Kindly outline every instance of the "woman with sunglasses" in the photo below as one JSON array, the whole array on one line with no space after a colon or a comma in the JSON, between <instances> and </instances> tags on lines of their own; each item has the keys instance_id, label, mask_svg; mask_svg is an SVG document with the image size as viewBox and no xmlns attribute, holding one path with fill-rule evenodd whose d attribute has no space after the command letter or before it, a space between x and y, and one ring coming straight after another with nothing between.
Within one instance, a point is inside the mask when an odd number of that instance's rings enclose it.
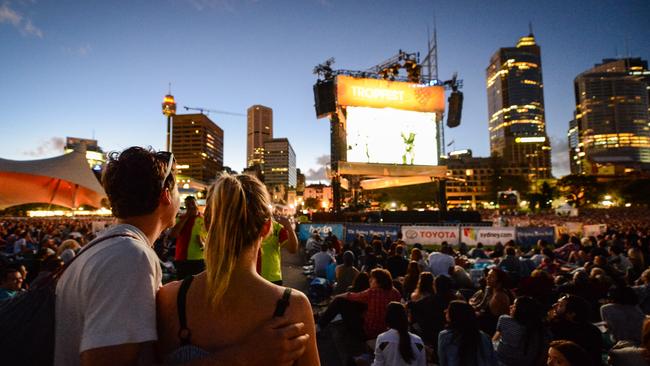
<instances>
[{"instance_id":1,"label":"woman with sunglasses","mask_svg":"<svg viewBox=\"0 0 650 366\"><path fill-rule=\"evenodd\" d=\"M269 233L271 228L272 210L267 190L259 180L249 175L224 175L218 178L209 190L205 219L208 226L208 235L205 249L206 271L186 279L182 283L176 282L167 285L160 290L158 296L159 354L169 364L178 364L206 356L209 352L243 341L271 318L284 315L290 321L304 323L309 338L304 354L296 361L296 365L320 365L315 340L315 328L310 303L302 293L281 287L264 280L256 271L256 259L261 242Z\"/></svg>"}]
</instances>

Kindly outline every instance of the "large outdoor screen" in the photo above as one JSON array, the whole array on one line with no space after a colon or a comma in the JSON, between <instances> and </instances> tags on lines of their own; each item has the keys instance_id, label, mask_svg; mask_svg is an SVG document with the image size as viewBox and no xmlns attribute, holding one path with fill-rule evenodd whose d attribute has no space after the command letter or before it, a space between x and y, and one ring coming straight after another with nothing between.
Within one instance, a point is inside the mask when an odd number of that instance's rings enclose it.
<instances>
[{"instance_id":1,"label":"large outdoor screen","mask_svg":"<svg viewBox=\"0 0 650 366\"><path fill-rule=\"evenodd\" d=\"M431 112L419 112L388 108L353 107L349 106L347 110L346 125L348 152L347 150L347 162L419 165L438 165L436 134L436 114Z\"/></svg>"}]
</instances>

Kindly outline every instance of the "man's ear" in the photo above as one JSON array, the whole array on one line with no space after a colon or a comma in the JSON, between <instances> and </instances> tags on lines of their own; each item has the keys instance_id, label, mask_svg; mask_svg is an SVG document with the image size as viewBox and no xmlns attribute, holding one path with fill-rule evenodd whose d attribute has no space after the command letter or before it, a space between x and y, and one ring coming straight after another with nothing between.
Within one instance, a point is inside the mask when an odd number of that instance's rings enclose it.
<instances>
[{"instance_id":1,"label":"man's ear","mask_svg":"<svg viewBox=\"0 0 650 366\"><path fill-rule=\"evenodd\" d=\"M170 205L172 202L172 194L170 190L171 189L165 189L161 194L159 198L159 205Z\"/></svg>"}]
</instances>

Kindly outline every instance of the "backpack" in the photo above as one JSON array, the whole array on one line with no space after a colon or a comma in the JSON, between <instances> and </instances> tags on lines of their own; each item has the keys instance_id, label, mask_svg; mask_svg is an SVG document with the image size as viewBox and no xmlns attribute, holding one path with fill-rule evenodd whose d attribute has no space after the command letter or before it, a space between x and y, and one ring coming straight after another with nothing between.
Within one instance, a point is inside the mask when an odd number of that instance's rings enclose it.
<instances>
[{"instance_id":1,"label":"backpack","mask_svg":"<svg viewBox=\"0 0 650 366\"><path fill-rule=\"evenodd\" d=\"M127 234L117 234L99 238L86 245L82 251L65 265L57 270L51 273L45 278L32 286L28 291L21 293L10 299L0 302L0 352L3 364L12 365L53 365L54 356L56 287L58 280L66 269L81 255L88 249L98 243L107 239L122 236L136 238Z\"/></svg>"}]
</instances>

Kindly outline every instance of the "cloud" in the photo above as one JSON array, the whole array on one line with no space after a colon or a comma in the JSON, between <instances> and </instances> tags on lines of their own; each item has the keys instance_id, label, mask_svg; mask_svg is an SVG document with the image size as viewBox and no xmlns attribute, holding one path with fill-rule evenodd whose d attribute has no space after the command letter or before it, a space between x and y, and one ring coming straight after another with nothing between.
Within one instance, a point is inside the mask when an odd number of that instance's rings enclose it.
<instances>
[{"instance_id":1,"label":"cloud","mask_svg":"<svg viewBox=\"0 0 650 366\"><path fill-rule=\"evenodd\" d=\"M552 150L551 151L552 168L555 176L560 177L566 175L570 173L569 153L568 142L565 138L550 137Z\"/></svg>"},{"instance_id":2,"label":"cloud","mask_svg":"<svg viewBox=\"0 0 650 366\"><path fill-rule=\"evenodd\" d=\"M237 2L234 0L184 0L188 3L194 8L199 11L207 10L211 9L224 10L231 12L234 12L235 8L234 4Z\"/></svg>"},{"instance_id":3,"label":"cloud","mask_svg":"<svg viewBox=\"0 0 650 366\"><path fill-rule=\"evenodd\" d=\"M40 157L54 153L62 153L65 145L65 140L60 137L53 137L48 140L42 142L39 146L32 150L22 152L24 155L34 157Z\"/></svg>"},{"instance_id":4,"label":"cloud","mask_svg":"<svg viewBox=\"0 0 650 366\"><path fill-rule=\"evenodd\" d=\"M72 55L81 56L86 56L92 51L92 47L88 44L85 45L74 48L75 47L63 47L61 48L64 52Z\"/></svg>"},{"instance_id":5,"label":"cloud","mask_svg":"<svg viewBox=\"0 0 650 366\"><path fill-rule=\"evenodd\" d=\"M27 19L24 26L22 31L24 34L31 35L35 36L39 38L43 38L43 34L42 30L33 25L32 21L28 19Z\"/></svg>"},{"instance_id":6,"label":"cloud","mask_svg":"<svg viewBox=\"0 0 650 366\"><path fill-rule=\"evenodd\" d=\"M39 38L43 38L43 31L32 23L31 19L26 18L18 12L12 9L9 5L9 3L3 3L0 7L0 24L6 23L11 25L20 31L20 33L26 36L34 36Z\"/></svg>"},{"instance_id":7,"label":"cloud","mask_svg":"<svg viewBox=\"0 0 650 366\"><path fill-rule=\"evenodd\" d=\"M309 169L305 174L305 179L308 181L326 181L330 179L327 176L327 170L326 170L330 163L330 155L323 155L316 158L316 163L321 167L317 169Z\"/></svg>"}]
</instances>

